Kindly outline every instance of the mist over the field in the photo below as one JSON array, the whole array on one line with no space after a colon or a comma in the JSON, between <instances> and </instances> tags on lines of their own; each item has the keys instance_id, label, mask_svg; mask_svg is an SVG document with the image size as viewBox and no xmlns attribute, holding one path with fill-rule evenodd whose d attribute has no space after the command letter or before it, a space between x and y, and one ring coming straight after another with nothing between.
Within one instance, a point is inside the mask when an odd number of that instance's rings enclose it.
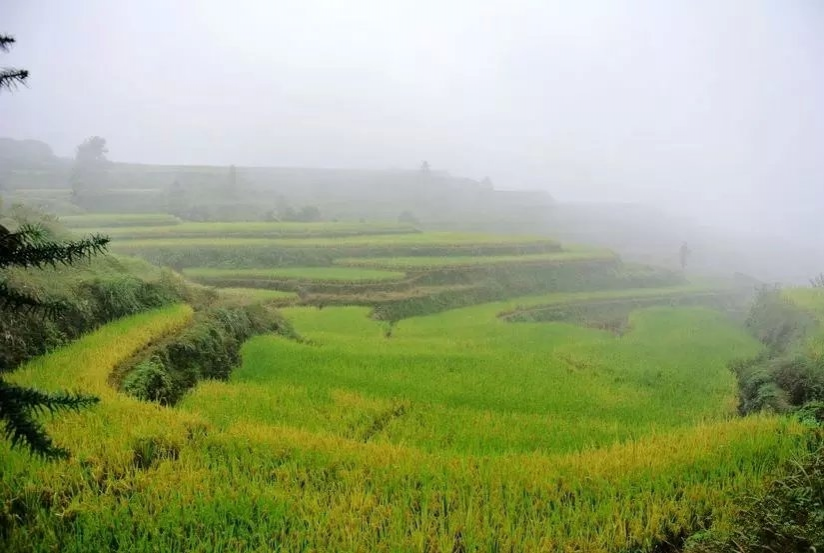
<instances>
[{"instance_id":1,"label":"mist over the field","mask_svg":"<svg viewBox=\"0 0 824 553\"><path fill-rule=\"evenodd\" d=\"M121 3L91 0L82 3L6 0L0 10L3 26L19 42L3 62L31 70L28 91L6 96L0 107L0 135L45 140L62 156L71 156L77 144L91 134L106 136L113 160L173 164L366 168L414 168L426 159L434 168L473 178L491 177L497 188L542 188L561 201L641 202L687 218L694 224L767 237L820 252L824 247L817 219L824 203L824 170L819 158L824 142L824 78L819 68L824 55L824 5L817 1L575 2L368 2L362 1L238 2L202 1Z\"/></svg>"}]
</instances>

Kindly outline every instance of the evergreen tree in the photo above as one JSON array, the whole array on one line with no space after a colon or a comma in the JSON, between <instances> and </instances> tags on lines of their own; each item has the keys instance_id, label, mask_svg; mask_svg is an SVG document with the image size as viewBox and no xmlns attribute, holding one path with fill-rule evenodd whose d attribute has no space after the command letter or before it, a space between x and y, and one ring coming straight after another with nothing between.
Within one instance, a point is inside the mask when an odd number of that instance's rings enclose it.
<instances>
[{"instance_id":1,"label":"evergreen tree","mask_svg":"<svg viewBox=\"0 0 824 553\"><path fill-rule=\"evenodd\" d=\"M108 242L108 238L96 236L77 241L58 243L51 240L43 226L25 224L13 232L0 224L0 316L12 310L41 310L45 316L58 316L63 306L59 302L45 301L32 295L13 289L2 276L2 272L14 267L29 268L42 268L46 266L68 265L103 252ZM37 417L44 412L54 413L64 410L77 410L97 402L98 398L84 394L64 392L48 392L9 383L0 376L0 423L3 435L14 447L25 446L33 453L48 458L58 458L67 456L68 452L54 443ZM24 84L28 76L27 70L5 69L0 72L0 90L13 88L18 84ZM7 36L0 36L0 49L6 50L15 40Z\"/></svg>"},{"instance_id":2,"label":"evergreen tree","mask_svg":"<svg viewBox=\"0 0 824 553\"><path fill-rule=\"evenodd\" d=\"M97 402L97 398L83 394L63 392L52 393L10 384L0 377L0 421L3 425L3 436L15 446L25 445L34 453L50 458L66 456L67 452L53 443L40 422L35 419L37 415L44 412L54 413L61 410L70 409L76 410ZM103 252L108 242L108 238L96 236L77 241L58 243L49 240L44 229L36 225L24 225L13 233L0 224L0 272L14 267L31 268L42 268L46 266L68 265ZM34 296L14 289L4 280L0 280L0 315L11 310L41 310L45 316L59 316L63 306L58 302L44 301Z\"/></svg>"}]
</instances>

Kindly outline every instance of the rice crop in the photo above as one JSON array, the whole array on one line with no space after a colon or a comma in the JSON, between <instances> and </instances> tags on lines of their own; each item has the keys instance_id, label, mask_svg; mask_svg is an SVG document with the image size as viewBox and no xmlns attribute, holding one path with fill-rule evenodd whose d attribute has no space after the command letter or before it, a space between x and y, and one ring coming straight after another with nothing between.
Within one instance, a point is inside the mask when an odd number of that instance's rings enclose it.
<instances>
[{"instance_id":1,"label":"rice crop","mask_svg":"<svg viewBox=\"0 0 824 553\"><path fill-rule=\"evenodd\" d=\"M31 363L13 375L14 381L51 388L71 387L101 394L101 405L49 421L49 427L74 454L66 463L45 463L0 444L0 545L11 551L487 551L649 551L711 524L727 524L737 509L736 498L756 488L783 462L807 448L808 432L798 424L776 417L731 418L734 383L724 364L732 357L755 354L761 346L719 313L700 308L651 308L634 313L632 331L623 337L566 324L509 324L497 318L499 303L404 320L392 327L370 319L363 307L285 309L303 342L262 335L244 345L242 365L228 382L203 382L174 409L140 402L107 388L107 375L116 364L189 321L190 310L177 306L111 323L79 341Z\"/></svg>"}]
</instances>

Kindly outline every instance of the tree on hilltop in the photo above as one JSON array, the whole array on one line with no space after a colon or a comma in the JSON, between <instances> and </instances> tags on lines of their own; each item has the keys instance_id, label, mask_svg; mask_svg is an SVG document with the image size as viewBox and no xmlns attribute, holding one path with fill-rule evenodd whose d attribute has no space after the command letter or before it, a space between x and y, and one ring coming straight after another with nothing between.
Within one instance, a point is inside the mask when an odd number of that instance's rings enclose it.
<instances>
[{"instance_id":1,"label":"tree on hilltop","mask_svg":"<svg viewBox=\"0 0 824 553\"><path fill-rule=\"evenodd\" d=\"M104 185L110 162L106 156L108 152L105 138L98 136L92 136L83 141L76 149L75 161L71 178L73 200L78 206L88 206L90 198Z\"/></svg>"},{"instance_id":2,"label":"tree on hilltop","mask_svg":"<svg viewBox=\"0 0 824 553\"><path fill-rule=\"evenodd\" d=\"M68 452L54 443L37 417L44 412L54 413L65 410L77 410L97 402L98 398L86 394L65 392L49 392L10 383L0 376L0 423L3 437L14 447L26 446L32 453L48 458L66 457ZM48 266L68 265L104 252L109 239L101 236L94 236L81 240L63 243L53 242L43 226L25 223L13 232L0 224L0 272L12 268L42 268ZM59 316L63 307L61 303L46 300L10 287L4 278L0 275L0 316L15 311L40 311L45 316ZM0 90L11 90L28 79L28 71L15 69L3 69L0 73ZM6 52L15 39L0 34L0 49Z\"/></svg>"},{"instance_id":3,"label":"tree on hilltop","mask_svg":"<svg viewBox=\"0 0 824 553\"><path fill-rule=\"evenodd\" d=\"M404 210L398 217L398 221L399 223L411 225L416 227L420 225L420 223L418 219L412 212L408 210Z\"/></svg>"}]
</instances>

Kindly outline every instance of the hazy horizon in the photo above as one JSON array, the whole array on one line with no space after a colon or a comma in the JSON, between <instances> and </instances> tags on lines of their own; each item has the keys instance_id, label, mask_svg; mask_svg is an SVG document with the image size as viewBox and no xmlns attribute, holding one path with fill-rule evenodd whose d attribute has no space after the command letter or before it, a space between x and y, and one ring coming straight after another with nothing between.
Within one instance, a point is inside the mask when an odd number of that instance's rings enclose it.
<instances>
[{"instance_id":1,"label":"hazy horizon","mask_svg":"<svg viewBox=\"0 0 824 553\"><path fill-rule=\"evenodd\" d=\"M478 179L488 175L499 189L541 188L560 200L642 202L728 228L762 230L776 225L811 237L824 197L824 170L817 157L824 142L824 82L815 62L824 58L824 4L814 1L508 3L360 2L198 2L121 4L90 0L81 9L64 3L10 0L0 10L4 31L19 41L1 63L30 69L29 85L0 101L0 135L43 140L64 157L87 135L105 136L112 160L167 164L412 169L425 159L435 168Z\"/></svg>"}]
</instances>

